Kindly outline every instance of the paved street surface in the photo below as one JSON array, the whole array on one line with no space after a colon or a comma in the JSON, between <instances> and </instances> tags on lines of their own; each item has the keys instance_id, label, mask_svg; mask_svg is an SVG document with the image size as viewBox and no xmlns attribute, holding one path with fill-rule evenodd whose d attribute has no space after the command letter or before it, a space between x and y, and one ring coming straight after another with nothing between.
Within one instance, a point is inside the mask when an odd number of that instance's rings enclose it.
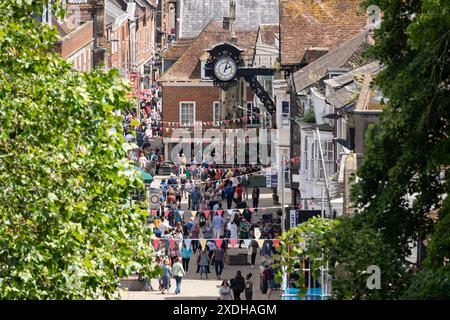
<instances>
[{"instance_id":1,"label":"paved street surface","mask_svg":"<svg viewBox=\"0 0 450 320\"><path fill-rule=\"evenodd\" d=\"M222 275L222 280L218 280L215 275L214 266L210 266L211 273L208 275L208 279L200 279L200 274L195 272L197 267L194 255L191 259L188 274L182 281L181 291L181 295L175 295L175 279L170 280L172 285L168 294L162 294L158 290L146 292L144 291L121 291L122 299L127 300L217 300L219 287L224 279L231 280L236 274L237 270L241 271L244 278L248 273L252 273L253 287L253 300L267 300L267 294L262 294L260 288L260 270L261 262L258 248L258 254L256 258L255 268L253 270L250 265L229 265L225 263L225 266ZM271 189L261 188L261 192L259 204L260 207L269 207L273 206L272 194ZM229 254L248 253L248 248L229 248ZM155 176L152 187L159 187L160 182L163 178L167 179L169 176ZM274 291L271 296L271 300L280 300L280 291ZM262 213L260 209L259 212L255 212L254 221L258 221L261 217ZM182 199L182 210L187 210L187 199ZM152 279L152 288L158 289L157 279ZM274 216L277 209L268 209L265 213L272 212ZM251 208L251 188L249 191L249 199L248 203ZM245 296L243 292L240 299L245 300ZM248 255L248 262L250 263L250 255ZM224 209L227 209L225 204Z\"/></svg>"},{"instance_id":2,"label":"paved street surface","mask_svg":"<svg viewBox=\"0 0 450 320\"><path fill-rule=\"evenodd\" d=\"M209 279L200 279L200 275L196 272L196 260L191 258L189 270L187 276L182 280L181 295L175 295L175 279L171 280L171 287L168 294L162 294L158 290L146 292L144 291L122 291L122 299L127 300L217 300L219 287L222 282L215 277L214 266L210 267L211 272L208 276ZM226 264L222 274L222 279L229 280L235 276L237 270L241 270L244 279L248 273L252 272L253 286L253 300L267 300L267 294L262 294L260 288L260 281L259 268L256 266L252 270L251 265L241 266L231 266ZM271 300L280 300L280 291L274 291L271 296ZM247 252L247 249L230 248L229 252ZM152 287L157 290L158 287L157 280L152 278ZM256 264L261 266L259 256L257 256ZM245 300L245 296L243 292L240 299ZM250 255L248 258L250 262Z\"/></svg>"}]
</instances>

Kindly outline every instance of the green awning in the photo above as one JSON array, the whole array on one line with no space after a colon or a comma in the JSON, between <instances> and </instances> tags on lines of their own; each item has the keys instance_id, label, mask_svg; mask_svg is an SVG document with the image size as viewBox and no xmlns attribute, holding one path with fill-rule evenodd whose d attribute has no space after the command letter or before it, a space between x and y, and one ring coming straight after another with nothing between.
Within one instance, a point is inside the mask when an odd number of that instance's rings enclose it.
<instances>
[{"instance_id":1,"label":"green awning","mask_svg":"<svg viewBox=\"0 0 450 320\"><path fill-rule=\"evenodd\" d=\"M142 169L136 166L134 166L134 170L138 171L139 172L141 177L144 181L144 183L150 183L154 180L153 179L152 175L146 172Z\"/></svg>"}]
</instances>

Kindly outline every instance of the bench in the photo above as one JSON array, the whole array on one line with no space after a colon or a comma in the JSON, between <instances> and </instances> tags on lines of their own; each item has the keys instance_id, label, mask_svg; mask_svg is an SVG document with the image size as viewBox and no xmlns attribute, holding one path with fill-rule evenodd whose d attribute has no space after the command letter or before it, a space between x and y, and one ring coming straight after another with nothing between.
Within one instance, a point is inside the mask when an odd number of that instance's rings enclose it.
<instances>
[{"instance_id":1,"label":"bench","mask_svg":"<svg viewBox=\"0 0 450 320\"><path fill-rule=\"evenodd\" d=\"M236 254L230 254L225 257L225 262L229 265L248 265L248 257L247 253L240 253Z\"/></svg>"},{"instance_id":2,"label":"bench","mask_svg":"<svg viewBox=\"0 0 450 320\"><path fill-rule=\"evenodd\" d=\"M139 280L138 277L128 277L130 278L121 279L120 282L120 286L118 286L122 289L126 289L129 291L144 291L145 287L145 280Z\"/></svg>"}]
</instances>

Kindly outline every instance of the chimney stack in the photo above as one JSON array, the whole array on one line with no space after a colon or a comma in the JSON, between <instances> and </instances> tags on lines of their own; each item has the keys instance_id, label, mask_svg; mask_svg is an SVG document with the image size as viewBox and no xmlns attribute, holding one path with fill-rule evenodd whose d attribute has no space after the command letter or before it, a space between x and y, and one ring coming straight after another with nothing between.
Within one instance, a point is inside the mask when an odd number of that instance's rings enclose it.
<instances>
[{"instance_id":1,"label":"chimney stack","mask_svg":"<svg viewBox=\"0 0 450 320\"><path fill-rule=\"evenodd\" d=\"M223 17L223 30L228 30L226 31L230 30L230 18L228 17Z\"/></svg>"}]
</instances>

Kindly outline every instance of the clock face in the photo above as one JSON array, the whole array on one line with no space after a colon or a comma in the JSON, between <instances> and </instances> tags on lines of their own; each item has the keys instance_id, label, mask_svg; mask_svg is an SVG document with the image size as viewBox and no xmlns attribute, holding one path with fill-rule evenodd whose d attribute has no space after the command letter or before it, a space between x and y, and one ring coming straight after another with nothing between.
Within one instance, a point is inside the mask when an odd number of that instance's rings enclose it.
<instances>
[{"instance_id":1,"label":"clock face","mask_svg":"<svg viewBox=\"0 0 450 320\"><path fill-rule=\"evenodd\" d=\"M237 70L237 66L235 61L230 57L225 56L218 59L214 66L214 72L216 76L219 80L226 81L228 81L234 78L236 74Z\"/></svg>"}]
</instances>

